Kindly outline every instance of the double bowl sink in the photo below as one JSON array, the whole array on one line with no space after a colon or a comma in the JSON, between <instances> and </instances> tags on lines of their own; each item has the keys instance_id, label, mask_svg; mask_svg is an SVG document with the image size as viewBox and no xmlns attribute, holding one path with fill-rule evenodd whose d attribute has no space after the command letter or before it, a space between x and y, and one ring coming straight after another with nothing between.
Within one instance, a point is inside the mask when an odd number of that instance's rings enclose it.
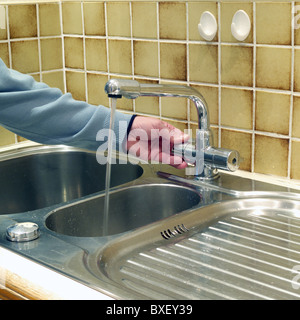
<instances>
[{"instance_id":1,"label":"double bowl sink","mask_svg":"<svg viewBox=\"0 0 300 320\"><path fill-rule=\"evenodd\" d=\"M211 182L200 182L184 177L184 170L177 170L165 165L134 164L118 160L112 165L108 217L104 212L106 166L98 164L95 153L62 146L34 146L0 154L0 245L75 279L116 299L290 299L300 299L296 281L300 263L300 198L297 191L221 173L219 178ZM8 226L21 222L34 222L40 227L39 239L27 242L11 242L5 237Z\"/></svg>"}]
</instances>

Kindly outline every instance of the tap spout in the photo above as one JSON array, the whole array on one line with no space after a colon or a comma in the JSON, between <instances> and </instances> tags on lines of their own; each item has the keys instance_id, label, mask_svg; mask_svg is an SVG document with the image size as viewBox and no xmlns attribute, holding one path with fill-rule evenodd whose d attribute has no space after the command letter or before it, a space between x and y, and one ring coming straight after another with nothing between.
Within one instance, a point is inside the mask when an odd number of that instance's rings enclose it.
<instances>
[{"instance_id":1,"label":"tap spout","mask_svg":"<svg viewBox=\"0 0 300 320\"><path fill-rule=\"evenodd\" d=\"M112 79L106 83L105 87L105 91L108 96L112 98L119 98L126 97L124 98L134 99L141 96L171 97L178 97L189 98L194 104L197 110L198 118L198 128L207 131L210 129L209 116L207 104L203 96L195 89L191 87L178 85L158 84L143 84L138 82L134 80Z\"/></svg>"}]
</instances>

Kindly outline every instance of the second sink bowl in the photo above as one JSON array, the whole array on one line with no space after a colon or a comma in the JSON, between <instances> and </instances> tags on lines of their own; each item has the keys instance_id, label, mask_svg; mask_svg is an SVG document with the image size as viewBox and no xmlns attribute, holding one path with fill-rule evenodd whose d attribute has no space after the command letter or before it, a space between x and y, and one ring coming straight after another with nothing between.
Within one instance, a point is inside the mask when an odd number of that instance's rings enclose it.
<instances>
[{"instance_id":1,"label":"second sink bowl","mask_svg":"<svg viewBox=\"0 0 300 320\"><path fill-rule=\"evenodd\" d=\"M118 191L113 191L110 195L109 212L106 231L104 235L103 220L104 222L104 196L99 196L92 199L79 201L74 205L68 205L51 212L46 219L46 227L55 232L69 236L86 237L97 237L122 233L137 228L167 217L191 208L199 203L201 199L199 194L194 190L184 187L168 184L153 184L149 185L141 185L128 187Z\"/></svg>"}]
</instances>

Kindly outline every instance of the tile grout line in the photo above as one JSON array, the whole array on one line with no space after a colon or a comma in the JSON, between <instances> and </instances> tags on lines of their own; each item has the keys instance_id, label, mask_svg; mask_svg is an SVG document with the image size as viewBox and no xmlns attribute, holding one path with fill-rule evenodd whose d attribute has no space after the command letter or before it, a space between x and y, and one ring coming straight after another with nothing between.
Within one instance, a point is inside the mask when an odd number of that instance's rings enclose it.
<instances>
[{"instance_id":1,"label":"tile grout line","mask_svg":"<svg viewBox=\"0 0 300 320\"><path fill-rule=\"evenodd\" d=\"M9 9L9 5L5 5L6 20L6 24L7 40L8 47L9 63L9 67L12 68L12 58L11 45L10 36L9 19L9 12L8 14ZM16 145L18 142L17 134L14 134L14 139Z\"/></svg>"},{"instance_id":2,"label":"tile grout line","mask_svg":"<svg viewBox=\"0 0 300 320\"><path fill-rule=\"evenodd\" d=\"M66 76L65 58L65 50L64 41L63 24L62 6L62 4L61 0L58 4L59 6L59 10L60 28L61 35L62 51L62 59L63 75L64 93L68 92L67 91Z\"/></svg>"},{"instance_id":3,"label":"tile grout line","mask_svg":"<svg viewBox=\"0 0 300 320\"><path fill-rule=\"evenodd\" d=\"M41 49L40 32L39 14L39 6L37 2L36 7L36 12L37 30L37 39L38 49L39 67L39 78L41 82L42 80L42 58Z\"/></svg>"},{"instance_id":4,"label":"tile grout line","mask_svg":"<svg viewBox=\"0 0 300 320\"><path fill-rule=\"evenodd\" d=\"M84 74L85 88L85 99L87 103L88 101L88 91L87 76L86 59L86 54L85 37L85 27L84 10L84 6L83 1L80 2L81 8L81 21L82 25L83 43L82 41L83 51Z\"/></svg>"},{"instance_id":5,"label":"tile grout line","mask_svg":"<svg viewBox=\"0 0 300 320\"><path fill-rule=\"evenodd\" d=\"M160 60L161 62L160 49L160 34L159 29L160 31L160 27L159 16L160 18L159 11L159 1L157 1L156 4L156 24L157 32L158 50L158 83L160 83L161 79L161 67ZM161 99L159 96L158 100L159 104L159 118L162 119L162 106Z\"/></svg>"},{"instance_id":6,"label":"tile grout line","mask_svg":"<svg viewBox=\"0 0 300 320\"><path fill-rule=\"evenodd\" d=\"M107 80L111 79L110 66L109 51L109 47L108 30L108 25L107 8L107 1L104 1L104 10L105 28L105 34L106 46L107 64ZM111 99L108 99L108 106L111 107ZM100 88L99 89L100 91Z\"/></svg>"},{"instance_id":7,"label":"tile grout line","mask_svg":"<svg viewBox=\"0 0 300 320\"><path fill-rule=\"evenodd\" d=\"M221 49L222 45L229 45L233 46L238 44L222 43L219 35L218 42L213 44L218 46L218 84L203 83L208 87L218 87L218 101L219 105L218 116L218 127L219 135L218 142L221 146L221 134L222 128L228 128L221 125L221 92L224 87L249 90L253 90L252 130L248 132L252 134L252 141L251 168L251 172L254 172L255 152L255 134L276 137L284 139L289 139L288 158L288 178L290 178L291 170L292 141L298 141L300 139L292 137L293 111L293 104L294 96L300 95L300 93L294 92L294 78L295 50L297 47L294 42L294 30L291 31L292 34L291 45L272 45L271 47L279 48L291 48L291 69L290 90L281 90L256 87L256 47L270 47L269 45L261 45L256 43L256 4L253 0L253 45L245 44L243 45L253 47L253 82L252 87L241 87L222 84L221 73ZM261 90L267 92L287 94L291 94L290 101L289 130L288 135L279 135L274 133L258 131L255 130L256 98L257 93ZM133 38L133 33L132 6L133 2L129 2L130 6L130 19L131 35L130 35L132 59L132 76L135 77L134 72L134 63L133 44L135 40L158 42L158 59L159 71L158 78L138 76L136 78L163 81L161 78L160 52L160 43L176 43L176 41L170 40L159 39L159 2L156 3L157 23L157 40ZM194 42L189 41L188 18L188 4L186 1L186 17L187 37L185 41L178 40L177 43L186 43L187 62L187 74L186 83L190 85L197 82L190 81L189 70L189 45ZM63 52L63 65L64 85L66 90L66 71L70 69L65 67L64 38L62 20L62 1L59 1L60 9L60 17L62 46ZM37 35L39 55L39 72L31 74L39 74L41 79L43 78L41 40L45 37L41 37L39 27L39 20L37 20L38 36ZM108 37L107 28L107 21L106 2L104 2L105 8L105 15L106 33L105 38L106 42L107 62L107 69L109 64L109 58L108 54L109 50L108 43L109 39L114 39L118 37ZM93 71L87 70L86 61L85 44L84 47L84 63L86 100L88 98L87 75ZM9 61L11 67L12 65L11 40L8 34L8 39ZM190 106L188 105L187 113L188 127L192 124L190 116ZM84 24L83 1L81 1L81 10L83 22L83 29L84 31ZM106 72L93 72L105 75L109 77L114 73ZM217 1L219 19L221 13L220 11L221 1ZM37 12L37 19L39 19L39 8L40 4L36 2ZM161 118L162 111L161 103L159 103L159 113ZM83 31L83 44L87 37ZM243 132L241 128L233 128L233 130ZM22 39L13 39L13 42L22 41ZM8 5L6 5L6 14L8 18ZM294 8L296 2L293 1L291 7ZM7 18L7 30L9 27ZM220 35L220 27L217 33ZM119 37L124 41L124 37ZM30 40L30 38L25 38L25 40ZM179 82L175 80L169 82ZM219 20L219 25L222 23ZM78 35L72 35L75 37ZM135 111L135 105L133 110ZM177 119L172 119L178 121Z\"/></svg>"},{"instance_id":8,"label":"tile grout line","mask_svg":"<svg viewBox=\"0 0 300 320\"><path fill-rule=\"evenodd\" d=\"M108 36L108 32L107 28L108 30L107 15L107 3L105 0L104 5L104 11L105 27L105 34L106 46L107 62L107 72L108 76L110 72L109 63L109 53Z\"/></svg>"},{"instance_id":9,"label":"tile grout line","mask_svg":"<svg viewBox=\"0 0 300 320\"><path fill-rule=\"evenodd\" d=\"M133 31L133 16L132 18L133 12L132 5L132 1L130 1L129 4L129 8L130 26L130 33L131 51L131 61L132 67L131 65L132 73L132 79L135 79L135 72L134 63L135 59L134 54L134 48ZM136 107L136 99L133 99L132 104L133 109L132 112L135 113Z\"/></svg>"},{"instance_id":10,"label":"tile grout line","mask_svg":"<svg viewBox=\"0 0 300 320\"><path fill-rule=\"evenodd\" d=\"M7 4L6 6L6 16L7 38L8 45L9 61L9 65L11 69L12 67L12 58L11 45L10 36L9 19L9 15L8 13L9 9Z\"/></svg>"},{"instance_id":11,"label":"tile grout line","mask_svg":"<svg viewBox=\"0 0 300 320\"><path fill-rule=\"evenodd\" d=\"M253 4L252 8L253 14L253 95L252 108L253 106L252 115L252 134L251 155L251 172L254 173L255 171L255 129L256 109L256 56L257 52L256 47L257 49L256 30L256 4L254 1Z\"/></svg>"},{"instance_id":12,"label":"tile grout line","mask_svg":"<svg viewBox=\"0 0 300 320\"><path fill-rule=\"evenodd\" d=\"M188 40L186 46L186 75L187 85L190 86L190 82L189 65L189 5L187 1L186 4L186 39ZM191 125L191 103L190 99L187 99L187 103L186 107L187 115L186 119L188 127L188 130L191 137L191 129L190 131Z\"/></svg>"},{"instance_id":13,"label":"tile grout line","mask_svg":"<svg viewBox=\"0 0 300 320\"><path fill-rule=\"evenodd\" d=\"M221 95L222 88L221 77L221 4L220 0L217 4L218 20L218 143L217 143L219 148L220 147L222 146L221 141Z\"/></svg>"},{"instance_id":14,"label":"tile grout line","mask_svg":"<svg viewBox=\"0 0 300 320\"><path fill-rule=\"evenodd\" d=\"M295 43L294 39L295 33L294 26L293 21L294 23L294 17L293 17L295 6L295 1L292 1L291 6L291 42L292 48L291 53L292 51L291 58L291 80L290 87L291 85L290 105L289 126L289 142L288 157L287 178L289 179L291 178L291 174L292 152L292 137L293 117L293 112L294 92L294 75L295 55Z\"/></svg>"}]
</instances>

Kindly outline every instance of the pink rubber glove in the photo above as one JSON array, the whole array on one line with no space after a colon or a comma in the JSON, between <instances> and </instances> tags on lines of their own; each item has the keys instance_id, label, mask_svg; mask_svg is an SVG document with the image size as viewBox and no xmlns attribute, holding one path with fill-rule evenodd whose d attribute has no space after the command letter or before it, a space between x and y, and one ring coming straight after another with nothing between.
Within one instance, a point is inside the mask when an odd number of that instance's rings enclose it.
<instances>
[{"instance_id":1,"label":"pink rubber glove","mask_svg":"<svg viewBox=\"0 0 300 320\"><path fill-rule=\"evenodd\" d=\"M127 149L129 154L133 155L142 160L153 162L159 162L168 164L178 169L182 169L188 166L187 164L181 157L172 155L171 151L175 143L176 144L180 144L187 141L189 139L189 135L185 134L181 131L168 123L158 119L149 117L137 116L134 120L128 136L127 145Z\"/></svg>"}]
</instances>

